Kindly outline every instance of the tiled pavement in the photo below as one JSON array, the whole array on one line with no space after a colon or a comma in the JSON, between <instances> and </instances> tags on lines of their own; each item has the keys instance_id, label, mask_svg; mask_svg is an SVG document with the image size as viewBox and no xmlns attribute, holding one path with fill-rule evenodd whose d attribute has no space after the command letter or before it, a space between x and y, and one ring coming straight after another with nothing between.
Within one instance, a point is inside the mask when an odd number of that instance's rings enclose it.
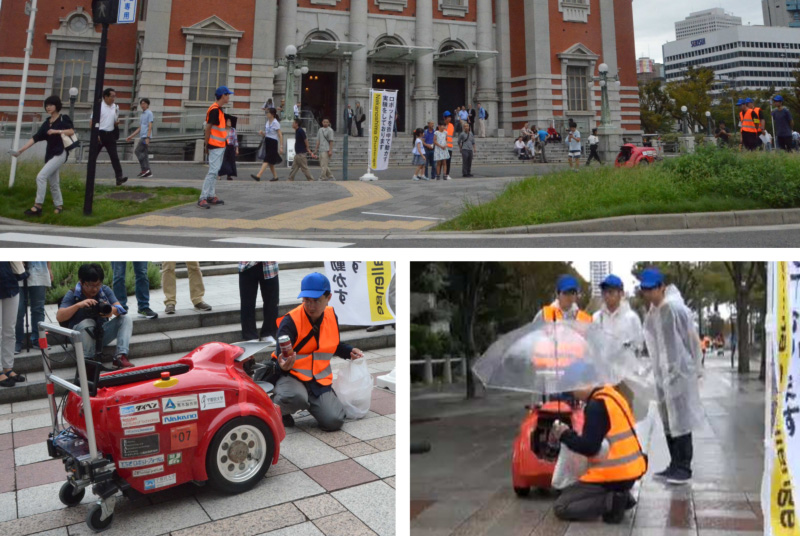
<instances>
[{"instance_id":1,"label":"tiled pavement","mask_svg":"<svg viewBox=\"0 0 800 536\"><path fill-rule=\"evenodd\" d=\"M661 426L656 418L652 426L645 426L640 436L649 438L650 470L634 490L639 502L621 525L613 526L602 523L566 523L555 518L552 511L553 496L533 493L528 499L518 499L511 490L510 473L511 444L528 397L516 395L495 395L467 403L453 390L441 392L419 389L412 390L412 440L430 439L433 448L428 454L414 455L411 460L411 531L413 535L426 536L505 534L525 536L753 536L763 533L759 494L763 465L763 430L764 390L755 373L743 378L730 370L725 358L708 359L701 389L706 419L701 429L694 433L694 478L691 487L671 487L653 480L651 474L665 467L668 456Z\"/></svg>"},{"instance_id":2,"label":"tiled pavement","mask_svg":"<svg viewBox=\"0 0 800 536\"><path fill-rule=\"evenodd\" d=\"M377 387L373 392L371 410L364 419L345 423L341 432L322 432L306 412L297 415L297 426L287 430L278 464L270 468L265 479L251 491L238 495L224 495L207 488L186 484L163 492L146 495L137 501L122 500L117 505L113 526L105 533L130 536L170 534L184 536L227 534L288 536L395 535L395 395ZM61 460L49 460L44 442L50 429L45 399L0 406L0 534L11 536L39 533L55 536L91 534L83 519L94 495L88 491L81 505L66 509L58 500L58 490L66 478ZM373 376L384 374L394 366L395 349L381 349L366 352Z\"/></svg>"}]
</instances>

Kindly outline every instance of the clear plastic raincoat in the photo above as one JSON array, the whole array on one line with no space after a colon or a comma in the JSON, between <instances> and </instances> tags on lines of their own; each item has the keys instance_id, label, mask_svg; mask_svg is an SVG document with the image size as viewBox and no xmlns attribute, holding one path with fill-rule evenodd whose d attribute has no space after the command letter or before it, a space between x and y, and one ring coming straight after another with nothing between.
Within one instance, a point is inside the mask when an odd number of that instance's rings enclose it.
<instances>
[{"instance_id":1,"label":"clear plastic raincoat","mask_svg":"<svg viewBox=\"0 0 800 536\"><path fill-rule=\"evenodd\" d=\"M628 347L638 355L644 344L643 338L642 323L638 316L631 308L627 301L623 300L614 312L610 312L605 304L593 316L594 323L599 324L603 330L608 332L622 341Z\"/></svg>"},{"instance_id":2,"label":"clear plastic raincoat","mask_svg":"<svg viewBox=\"0 0 800 536\"><path fill-rule=\"evenodd\" d=\"M695 329L691 313L685 304L677 288L671 285L666 288L665 300L657 307L651 306L645 318L644 327L646 345L651 359L656 388L656 396L662 421L667 434L676 437L689 433L702 422L703 414L699 393L698 378L698 365L702 356L699 339Z\"/></svg>"}]
</instances>

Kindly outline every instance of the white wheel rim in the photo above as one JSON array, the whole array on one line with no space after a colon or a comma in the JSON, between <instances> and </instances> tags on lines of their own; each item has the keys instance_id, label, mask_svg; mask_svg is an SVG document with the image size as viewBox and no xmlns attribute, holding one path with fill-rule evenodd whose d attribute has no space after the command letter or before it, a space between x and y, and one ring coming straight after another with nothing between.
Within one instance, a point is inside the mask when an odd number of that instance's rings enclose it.
<instances>
[{"instance_id":1,"label":"white wheel rim","mask_svg":"<svg viewBox=\"0 0 800 536\"><path fill-rule=\"evenodd\" d=\"M216 461L219 472L225 480L234 483L245 482L257 474L266 461L265 457L267 453L266 440L262 432L252 425L242 425L234 428L227 433L221 442L216 453Z\"/></svg>"}]
</instances>

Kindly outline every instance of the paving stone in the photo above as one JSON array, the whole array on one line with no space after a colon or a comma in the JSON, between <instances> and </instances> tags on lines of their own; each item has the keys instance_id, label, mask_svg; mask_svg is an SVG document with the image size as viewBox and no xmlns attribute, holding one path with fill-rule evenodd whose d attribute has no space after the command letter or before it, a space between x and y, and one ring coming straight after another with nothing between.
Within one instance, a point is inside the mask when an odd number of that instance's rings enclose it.
<instances>
[{"instance_id":1,"label":"paving stone","mask_svg":"<svg viewBox=\"0 0 800 536\"><path fill-rule=\"evenodd\" d=\"M67 527L58 528L42 532L35 533L33 536L67 536L69 535Z\"/></svg>"},{"instance_id":2,"label":"paving stone","mask_svg":"<svg viewBox=\"0 0 800 536\"><path fill-rule=\"evenodd\" d=\"M395 464L395 449L359 457L353 459L358 463L379 477L384 478L395 475L396 471Z\"/></svg>"},{"instance_id":3,"label":"paving stone","mask_svg":"<svg viewBox=\"0 0 800 536\"><path fill-rule=\"evenodd\" d=\"M385 417L390 419L394 421L396 416L395 414L391 414L389 415L385 415Z\"/></svg>"},{"instance_id":4,"label":"paving stone","mask_svg":"<svg viewBox=\"0 0 800 536\"><path fill-rule=\"evenodd\" d=\"M54 482L56 483L47 484L19 490L17 491L18 509L18 516L21 518L47 512L67 508L59 501L58 494L63 482ZM93 502L97 498L89 491L85 495L81 503L86 504Z\"/></svg>"},{"instance_id":5,"label":"paving stone","mask_svg":"<svg viewBox=\"0 0 800 536\"><path fill-rule=\"evenodd\" d=\"M328 494L324 494L297 501L294 503L309 519L314 520L323 517L346 511L345 507Z\"/></svg>"},{"instance_id":6,"label":"paving stone","mask_svg":"<svg viewBox=\"0 0 800 536\"><path fill-rule=\"evenodd\" d=\"M337 490L376 480L377 476L352 460L346 459L347 460L309 468L304 472L329 491Z\"/></svg>"},{"instance_id":7,"label":"paving stone","mask_svg":"<svg viewBox=\"0 0 800 536\"><path fill-rule=\"evenodd\" d=\"M5 404L0 404L0 415L4 415L12 413L12 406L9 402Z\"/></svg>"},{"instance_id":8,"label":"paving stone","mask_svg":"<svg viewBox=\"0 0 800 536\"><path fill-rule=\"evenodd\" d=\"M347 433L363 441L396 434L396 429L395 422L389 418L382 416L379 417L351 422L347 422L343 425L342 430Z\"/></svg>"},{"instance_id":9,"label":"paving stone","mask_svg":"<svg viewBox=\"0 0 800 536\"><path fill-rule=\"evenodd\" d=\"M15 491L16 487L16 479L14 462L12 456L8 455L4 456L0 456L0 493ZM11 451L6 451L6 454L11 454Z\"/></svg>"},{"instance_id":10,"label":"paving stone","mask_svg":"<svg viewBox=\"0 0 800 536\"><path fill-rule=\"evenodd\" d=\"M395 414L395 403L394 396L390 398L383 398L371 401L370 407L370 411L380 415Z\"/></svg>"},{"instance_id":11,"label":"paving stone","mask_svg":"<svg viewBox=\"0 0 800 536\"><path fill-rule=\"evenodd\" d=\"M49 455L47 449L47 445L45 441L22 447L14 448L15 465L20 466L52 459Z\"/></svg>"},{"instance_id":12,"label":"paving stone","mask_svg":"<svg viewBox=\"0 0 800 536\"><path fill-rule=\"evenodd\" d=\"M14 448L22 447L45 441L48 437L51 427L37 428L13 433Z\"/></svg>"},{"instance_id":13,"label":"paving stone","mask_svg":"<svg viewBox=\"0 0 800 536\"><path fill-rule=\"evenodd\" d=\"M251 490L237 495L225 495L209 490L197 495L197 499L211 518L216 520L259 509L324 493L325 490L306 474L301 471L296 471L271 478L264 479Z\"/></svg>"},{"instance_id":14,"label":"paving stone","mask_svg":"<svg viewBox=\"0 0 800 536\"><path fill-rule=\"evenodd\" d=\"M395 477L393 476L382 480L393 488L396 489L396 486Z\"/></svg>"},{"instance_id":15,"label":"paving stone","mask_svg":"<svg viewBox=\"0 0 800 536\"><path fill-rule=\"evenodd\" d=\"M297 525L306 521L305 516L291 502L242 514L172 533L172 536L214 536L225 534L247 535Z\"/></svg>"},{"instance_id":16,"label":"paving stone","mask_svg":"<svg viewBox=\"0 0 800 536\"><path fill-rule=\"evenodd\" d=\"M0 451L12 449L13 447L13 433L9 433L5 434L0 434Z\"/></svg>"},{"instance_id":17,"label":"paving stone","mask_svg":"<svg viewBox=\"0 0 800 536\"><path fill-rule=\"evenodd\" d=\"M395 490L383 482L379 481L334 492L332 495L371 529L381 536L395 536Z\"/></svg>"},{"instance_id":18,"label":"paving stone","mask_svg":"<svg viewBox=\"0 0 800 536\"><path fill-rule=\"evenodd\" d=\"M12 421L10 420L0 420L0 434L6 434L12 432Z\"/></svg>"},{"instance_id":19,"label":"paving stone","mask_svg":"<svg viewBox=\"0 0 800 536\"><path fill-rule=\"evenodd\" d=\"M58 459L50 459L47 461L19 466L16 468L16 486L18 490L31 487L57 482L63 483L66 479L66 472L62 460Z\"/></svg>"},{"instance_id":20,"label":"paving stone","mask_svg":"<svg viewBox=\"0 0 800 536\"><path fill-rule=\"evenodd\" d=\"M4 536L22 536L59 528L85 521L87 509L87 505L83 504L72 508L65 508L31 516L0 523L0 533Z\"/></svg>"},{"instance_id":21,"label":"paving stone","mask_svg":"<svg viewBox=\"0 0 800 536\"><path fill-rule=\"evenodd\" d=\"M350 512L345 512L314 521L315 526L323 532L327 536L372 536L376 534Z\"/></svg>"},{"instance_id":22,"label":"paving stone","mask_svg":"<svg viewBox=\"0 0 800 536\"><path fill-rule=\"evenodd\" d=\"M51 417L49 413L41 413L41 414L15 418L12 421L13 431L16 432L25 430L29 430L37 428L47 427L52 425ZM0 433L5 433L1 428L0 429Z\"/></svg>"},{"instance_id":23,"label":"paving stone","mask_svg":"<svg viewBox=\"0 0 800 536\"><path fill-rule=\"evenodd\" d=\"M210 520L198 503L192 497L179 500L167 502L157 505L152 505L139 503L135 504L123 499L118 500L115 509L113 524L102 534L112 536L154 536L171 532L201 524ZM96 534L83 522L69 526L69 536L90 536Z\"/></svg>"},{"instance_id":24,"label":"paving stone","mask_svg":"<svg viewBox=\"0 0 800 536\"><path fill-rule=\"evenodd\" d=\"M390 436L386 436L371 440L365 442L381 451L395 449L396 443L396 438L395 434Z\"/></svg>"},{"instance_id":25,"label":"paving stone","mask_svg":"<svg viewBox=\"0 0 800 536\"><path fill-rule=\"evenodd\" d=\"M369 454L373 454L379 452L376 448L364 442L361 442L336 448L338 451L351 458L362 456Z\"/></svg>"},{"instance_id":26,"label":"paving stone","mask_svg":"<svg viewBox=\"0 0 800 536\"><path fill-rule=\"evenodd\" d=\"M276 464L269 468L266 476L268 478L291 472L300 470L299 468L281 456Z\"/></svg>"},{"instance_id":27,"label":"paving stone","mask_svg":"<svg viewBox=\"0 0 800 536\"><path fill-rule=\"evenodd\" d=\"M274 531L268 533L264 533L258 536L325 536L312 522L301 523L301 524Z\"/></svg>"},{"instance_id":28,"label":"paving stone","mask_svg":"<svg viewBox=\"0 0 800 536\"><path fill-rule=\"evenodd\" d=\"M281 455L301 469L338 461L346 459L346 456L339 452L335 449L316 438L306 433L288 435L281 444Z\"/></svg>"},{"instance_id":29,"label":"paving stone","mask_svg":"<svg viewBox=\"0 0 800 536\"><path fill-rule=\"evenodd\" d=\"M21 402L16 402L11 405L13 413L19 413L29 411L45 409L49 409L49 402L47 398L43 398L41 399L29 400Z\"/></svg>"},{"instance_id":30,"label":"paving stone","mask_svg":"<svg viewBox=\"0 0 800 536\"><path fill-rule=\"evenodd\" d=\"M11 491L0 494L0 522L16 519L17 517L16 492L12 491Z\"/></svg>"}]
</instances>

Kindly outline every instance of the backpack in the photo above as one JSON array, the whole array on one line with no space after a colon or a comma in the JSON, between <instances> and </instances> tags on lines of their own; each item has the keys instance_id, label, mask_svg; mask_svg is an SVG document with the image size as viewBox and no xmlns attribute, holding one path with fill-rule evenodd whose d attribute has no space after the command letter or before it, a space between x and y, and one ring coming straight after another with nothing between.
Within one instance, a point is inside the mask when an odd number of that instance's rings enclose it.
<instances>
[{"instance_id":1,"label":"backpack","mask_svg":"<svg viewBox=\"0 0 800 536\"><path fill-rule=\"evenodd\" d=\"M483 119L488 120L489 118L489 114L488 110L484 109L485 118Z\"/></svg>"}]
</instances>

